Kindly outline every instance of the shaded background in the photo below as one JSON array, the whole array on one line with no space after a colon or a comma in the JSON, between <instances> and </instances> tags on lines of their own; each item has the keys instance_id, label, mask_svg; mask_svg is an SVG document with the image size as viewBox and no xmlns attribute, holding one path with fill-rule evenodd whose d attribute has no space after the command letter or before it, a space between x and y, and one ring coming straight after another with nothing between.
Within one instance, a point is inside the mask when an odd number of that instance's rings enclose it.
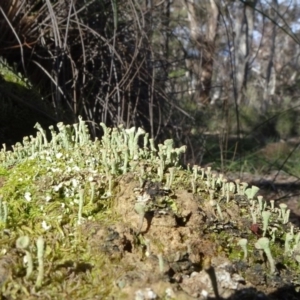
<instances>
[{"instance_id":1,"label":"shaded background","mask_svg":"<svg viewBox=\"0 0 300 300\"><path fill-rule=\"evenodd\" d=\"M21 140L23 135L34 134L33 126L37 120L45 127L58 122L75 123L79 114L88 122L92 137L101 136L100 121L112 127L122 124L126 127L142 126L158 143L171 136L178 145L185 144L189 147L182 163L211 164L215 169L223 171L268 173L273 170L283 170L294 176L299 177L298 149L299 141L299 92L300 88L299 65L299 1L271 1L167 0L163 1L115 0L66 0L4 0L0 5L1 108L0 113L0 142L9 145Z\"/></svg>"}]
</instances>

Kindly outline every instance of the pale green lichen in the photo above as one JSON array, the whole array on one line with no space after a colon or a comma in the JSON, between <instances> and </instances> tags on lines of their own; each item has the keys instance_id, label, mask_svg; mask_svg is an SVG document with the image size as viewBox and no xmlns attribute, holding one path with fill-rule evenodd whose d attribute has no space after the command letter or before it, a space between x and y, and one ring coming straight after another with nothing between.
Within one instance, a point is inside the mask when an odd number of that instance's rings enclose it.
<instances>
[{"instance_id":1,"label":"pale green lichen","mask_svg":"<svg viewBox=\"0 0 300 300\"><path fill-rule=\"evenodd\" d=\"M36 125L38 132L36 137L25 137L22 143L15 145L12 151L6 151L4 146L0 153L0 174L3 180L1 189L0 214L1 226L12 233L9 239L2 233L3 244L9 249L10 241L26 236L37 241L36 246L32 244L30 250L33 254L34 267L26 278L35 279L35 287L42 290L47 271L45 262L52 262L46 266L51 269L51 288L45 287L49 296L62 295L61 282L66 281L66 290L72 290L72 283L66 280L67 274L58 267L68 261L80 263L78 258L98 267L88 274L78 274L78 279L90 283L79 287L73 295L73 299L83 299L87 295L91 299L96 295L96 291L87 286L97 286L97 294L104 300L114 289L112 261L102 253L89 251L90 246L79 230L86 221L114 222L116 218L111 208L114 201L119 179L127 173L132 173L140 185L135 194L135 202L132 207L140 217L140 223L135 236L140 240L145 214L156 206L181 218L180 211L171 193L179 187L191 191L196 199L202 197L198 204L208 204L213 213L207 218L207 222L214 222L224 226L229 223L227 209L231 204L241 204L242 199L246 199L247 209L240 208L239 217L251 220L251 214L254 223L263 223L263 236L272 235L272 241L268 239L274 258L270 260L270 250L264 250L270 261L271 273L275 272L275 259L284 253L280 246L276 244L276 239L281 239L289 228L287 208L276 209L273 202L269 207L262 197L256 195L260 189L240 181L228 182L224 175L213 172L210 167L205 169L197 166L185 170L179 165L180 155L185 151L186 147L175 148L172 139L167 140L156 149L154 142L144 130L135 128L125 129L121 126L112 129L101 123L104 134L101 140L91 141L85 122L79 117L79 123L71 126L58 123L58 132L51 126L49 140L44 129ZM242 228L249 238L240 240L239 245L243 248L244 258L251 263L256 258L251 256L255 247L262 249L261 243L256 243L256 238L248 228ZM241 249L235 250L236 241L231 234L224 233L222 229L210 236L219 244L224 243L229 249L232 258L238 258ZM288 257L298 263L300 250L300 235L289 232L286 252ZM146 181L160 183L162 196L154 201L152 196L143 188ZM29 284L22 280L23 274L21 270L15 277L20 287L29 293ZM164 268L162 254L159 259L161 273ZM276 236L273 227L278 218L281 226L276 228ZM150 242L146 242L146 252L150 254ZM8 290L13 289L14 283L8 283ZM181 222L186 222L187 217L183 216Z\"/></svg>"},{"instance_id":2,"label":"pale green lichen","mask_svg":"<svg viewBox=\"0 0 300 300\"><path fill-rule=\"evenodd\" d=\"M39 236L36 242L37 249L38 267L38 273L35 285L38 288L40 288L42 284L44 277L44 244L45 246L44 240L42 236Z\"/></svg>"},{"instance_id":3,"label":"pale green lichen","mask_svg":"<svg viewBox=\"0 0 300 300\"><path fill-rule=\"evenodd\" d=\"M238 243L238 244L242 249L244 253L244 256L243 258L246 262L248 255L248 250L247 248L248 240L244 238L243 238L239 240Z\"/></svg>"},{"instance_id":4,"label":"pale green lichen","mask_svg":"<svg viewBox=\"0 0 300 300\"><path fill-rule=\"evenodd\" d=\"M260 249L258 250L263 250L265 253L269 262L270 268L270 273L273 274L277 271L276 270L275 262L271 253L270 247L269 246L269 242L270 242L268 238L264 237L261 237L255 244L255 248Z\"/></svg>"},{"instance_id":5,"label":"pale green lichen","mask_svg":"<svg viewBox=\"0 0 300 300\"><path fill-rule=\"evenodd\" d=\"M16 247L19 249L23 250L26 254L25 259L26 257L26 263L27 267L26 272L26 279L29 279L33 271L33 264L32 255L30 252L29 248L30 244L30 240L28 236L22 236L18 238L16 242Z\"/></svg>"}]
</instances>

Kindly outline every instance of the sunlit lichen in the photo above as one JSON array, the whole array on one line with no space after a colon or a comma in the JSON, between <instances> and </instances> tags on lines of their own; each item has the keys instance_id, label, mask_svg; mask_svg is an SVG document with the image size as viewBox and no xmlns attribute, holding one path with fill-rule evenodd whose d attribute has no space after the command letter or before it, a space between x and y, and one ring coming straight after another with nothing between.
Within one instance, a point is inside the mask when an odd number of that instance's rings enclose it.
<instances>
[{"instance_id":1,"label":"sunlit lichen","mask_svg":"<svg viewBox=\"0 0 300 300\"><path fill-rule=\"evenodd\" d=\"M128 228L128 234L120 237L122 244L132 256L142 253L137 259L140 263L145 259L157 258L156 262L159 274L163 274L168 262L165 256L180 256L180 253L172 253L172 242L167 245L158 234L150 241L147 237L151 218L157 222L155 226L163 226L175 229L186 227L189 234L197 233L197 240L204 236L216 245L218 250L234 260L242 258L250 264L256 259L253 253L256 246L262 250L261 244L257 240L262 234L273 239L268 241L274 257L273 263L283 255L282 245L285 237L292 237L287 240L284 262L288 266L297 270L300 253L300 234L296 232L292 236L286 207L276 208L272 201L269 207L262 197L256 195L260 189L239 181L231 182L222 174L218 174L209 168L190 167L186 170L179 165L180 155L186 150L185 146L176 149L171 138L155 148L155 143L144 130L135 128L125 129L121 126L112 129L101 123L104 134L101 140L92 141L89 136L85 122L79 117L79 123L70 126L59 123L56 130L51 126L49 139L45 130L37 125L38 133L36 137L24 138L23 143L15 146L12 152L2 149L0 153L0 175L4 179L0 191L0 218L6 231L0 231L5 256L13 250L13 241L26 236L36 242L25 249L32 254L33 267L25 275L25 269L22 263L17 264L15 275L8 283L6 291L10 291L14 286L20 286L18 292L27 297L35 286L40 293L44 292L50 297L62 298L66 293L73 299L94 299L96 295L102 299L112 295L122 295L121 289L125 284L122 280L118 281L115 277L122 276L116 270L134 269L134 266L122 265L122 255L115 251L112 258L107 254L111 236L119 236L110 227L122 218L114 210L124 193L124 188L134 182L130 191L125 198L129 201L125 217L131 212L137 219L137 224L129 224L124 221L120 227ZM193 210L189 212L184 201L180 202L178 194L181 189L185 191L184 197L189 196L194 200ZM189 227L189 220L196 214L198 227ZM183 249L190 236L182 233L180 240ZM104 228L112 231L107 239L101 240ZM247 224L255 223L257 231L253 232ZM186 257L191 256L191 251L181 249ZM165 219L170 221L167 225L161 222ZM276 271L271 265L271 274ZM114 250L120 244L111 246ZM194 265L198 266L202 264L197 261ZM74 286L75 280L81 284ZM96 241L90 242L95 235Z\"/></svg>"}]
</instances>

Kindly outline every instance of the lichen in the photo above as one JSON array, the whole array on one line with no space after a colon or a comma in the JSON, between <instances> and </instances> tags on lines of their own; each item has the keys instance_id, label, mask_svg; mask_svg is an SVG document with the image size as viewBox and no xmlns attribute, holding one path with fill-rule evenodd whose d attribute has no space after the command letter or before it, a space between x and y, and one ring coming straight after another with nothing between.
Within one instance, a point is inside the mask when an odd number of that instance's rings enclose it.
<instances>
[{"instance_id":1,"label":"lichen","mask_svg":"<svg viewBox=\"0 0 300 300\"><path fill-rule=\"evenodd\" d=\"M59 123L56 130L50 126L51 140L44 129L37 125L37 136L26 138L10 152L4 150L0 151L1 200L7 203L8 213L7 218L0 226L1 253L0 264L7 266L0 276L3 297L9 295L11 299L60 299L64 298L81 299L108 299L113 296L119 299L134 299L134 292L150 285L162 300L165 292L156 288L159 282L169 282L167 287L180 291L179 277L200 270L208 257L212 256L229 258L233 262L244 260L248 269L258 263L266 263L262 256L256 256L255 242L263 234L270 239L270 250L276 262L283 264L292 272L299 272L299 264L296 259L299 240L297 230L273 207L260 197L258 202L256 195L258 189L239 182L231 183L221 174L216 174L209 168L205 169L198 166L185 169L179 165L180 155L185 151L185 147L175 148L171 139L155 148L153 140L141 129L108 128L101 123L104 134L101 140L91 141L85 122L79 118L79 123L71 126ZM26 265L23 260L24 252L14 246L20 237L28 237L31 242L26 251L32 255L33 269L31 275L26 277ZM283 246L287 231L293 234L288 255L284 255ZM246 258L238 242L242 238L247 238L248 254ZM37 241L41 242L41 236L45 245L43 254L37 248ZM271 212L267 223L263 224L263 211ZM137 204L142 205L143 220L135 210ZM276 234L271 233L271 226L277 226ZM265 272L269 274L269 267L263 264ZM244 269L240 272L247 278L247 273ZM254 218L258 224L252 224Z\"/></svg>"}]
</instances>

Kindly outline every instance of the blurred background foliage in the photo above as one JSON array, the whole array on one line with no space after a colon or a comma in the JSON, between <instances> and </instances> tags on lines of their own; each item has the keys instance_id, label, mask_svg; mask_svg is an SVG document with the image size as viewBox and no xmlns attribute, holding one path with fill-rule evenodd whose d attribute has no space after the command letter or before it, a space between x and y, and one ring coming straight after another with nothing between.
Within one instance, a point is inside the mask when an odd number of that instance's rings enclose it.
<instances>
[{"instance_id":1,"label":"blurred background foliage","mask_svg":"<svg viewBox=\"0 0 300 300\"><path fill-rule=\"evenodd\" d=\"M37 121L45 127L58 122L75 123L79 115L88 121L92 137L102 135L98 123L103 122L110 126L142 126L158 143L171 136L178 145L185 144L189 147L183 163L205 164L213 163L214 167L223 171L236 171L267 172L273 168L281 168L300 177L299 154L300 116L299 111L300 73L300 5L299 1L277 0L264 1L259 0L84 0L2 0L0 4L0 97L1 101L0 118L0 142L9 145L21 140L24 135L34 134L33 126Z\"/></svg>"}]
</instances>

